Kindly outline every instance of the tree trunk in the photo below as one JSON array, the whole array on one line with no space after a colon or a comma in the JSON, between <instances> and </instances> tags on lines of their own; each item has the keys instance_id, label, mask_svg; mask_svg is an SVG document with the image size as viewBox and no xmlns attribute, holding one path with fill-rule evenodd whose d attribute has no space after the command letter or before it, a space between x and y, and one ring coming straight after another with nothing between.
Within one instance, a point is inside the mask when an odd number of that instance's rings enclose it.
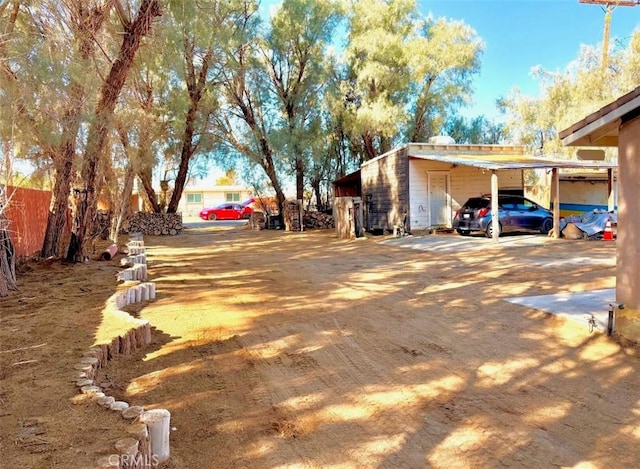
<instances>
[{"instance_id":1,"label":"tree trunk","mask_svg":"<svg viewBox=\"0 0 640 469\"><path fill-rule=\"evenodd\" d=\"M185 54L185 58L187 69L187 88L190 100L190 107L185 118L185 129L183 138L180 165L174 184L174 188L171 199L167 208L167 213L176 213L183 191L187 178L190 161L196 151L199 141L194 143L195 128L199 105L206 91L207 76L210 63L213 57L213 52L210 48L203 58L199 72L196 78L196 68L194 62L194 44L186 40L184 42Z\"/></svg>"},{"instance_id":2,"label":"tree trunk","mask_svg":"<svg viewBox=\"0 0 640 469\"><path fill-rule=\"evenodd\" d=\"M143 186L145 193L147 197L147 201L152 209L153 213L162 213L162 208L158 202L157 195L153 187L151 175L151 168L145 168L138 173L138 176Z\"/></svg>"},{"instance_id":3,"label":"tree trunk","mask_svg":"<svg viewBox=\"0 0 640 469\"><path fill-rule=\"evenodd\" d=\"M321 183L320 179L313 178L310 183L312 188L313 193L315 194L316 200L316 209L319 211L324 211L324 205L321 198L321 191L320 187Z\"/></svg>"},{"instance_id":4,"label":"tree trunk","mask_svg":"<svg viewBox=\"0 0 640 469\"><path fill-rule=\"evenodd\" d=\"M296 161L296 196L297 200L302 200L304 197L304 164L301 156L297 156Z\"/></svg>"},{"instance_id":5,"label":"tree trunk","mask_svg":"<svg viewBox=\"0 0 640 469\"><path fill-rule=\"evenodd\" d=\"M195 131L195 122L198 104L193 102L186 116L186 123L184 135L179 168L174 185L172 196L167 208L167 213L175 213L177 209L186 182L189 166L190 159L195 151L195 147L193 143L193 138Z\"/></svg>"},{"instance_id":6,"label":"tree trunk","mask_svg":"<svg viewBox=\"0 0 640 469\"><path fill-rule=\"evenodd\" d=\"M279 212L282 216L284 212L284 203L286 199L275 170L271 149L265 136L260 136L260 146L262 154L261 166L262 166L266 174L269 179L276 194L276 198L278 205Z\"/></svg>"},{"instance_id":7,"label":"tree trunk","mask_svg":"<svg viewBox=\"0 0 640 469\"><path fill-rule=\"evenodd\" d=\"M17 290L15 272L15 256L12 242L6 230L1 228L0 229L0 297L4 297L7 296L10 290Z\"/></svg>"},{"instance_id":8,"label":"tree trunk","mask_svg":"<svg viewBox=\"0 0 640 469\"><path fill-rule=\"evenodd\" d=\"M85 258L84 245L88 237L96 208L98 196L95 190L97 185L99 163L105 150L109 127L116 103L143 37L150 31L152 20L161 14L158 0L143 0L134 21L125 25L123 40L119 53L102 88L92 124L89 130L82 174L82 179L85 185L80 194L85 196L85 201L80 199L75 218L73 230L66 259L77 263Z\"/></svg>"},{"instance_id":9,"label":"tree trunk","mask_svg":"<svg viewBox=\"0 0 640 469\"><path fill-rule=\"evenodd\" d=\"M59 256L60 238L64 230L67 218L67 211L69 207L69 197L71 185L71 176L73 168L73 160L75 156L75 151L74 147L75 141L75 136L72 142L67 142L63 147L62 154L53 158L54 162L57 166L52 198L41 254L43 258Z\"/></svg>"},{"instance_id":10,"label":"tree trunk","mask_svg":"<svg viewBox=\"0 0 640 469\"><path fill-rule=\"evenodd\" d=\"M378 156L375 148L374 141L373 137L369 134L362 135L365 156L365 160L367 161L372 159Z\"/></svg>"},{"instance_id":11,"label":"tree trunk","mask_svg":"<svg viewBox=\"0 0 640 469\"><path fill-rule=\"evenodd\" d=\"M0 297L7 296L9 290L16 290L15 261L15 254L13 244L8 231L9 224L7 219L4 214L5 207L7 206L8 202L1 187L0 188Z\"/></svg>"},{"instance_id":12,"label":"tree trunk","mask_svg":"<svg viewBox=\"0 0 640 469\"><path fill-rule=\"evenodd\" d=\"M52 156L56 172L53 194L41 254L44 257L58 256L62 234L66 223L74 162L76 154L76 142L80 123L81 115L84 111L84 103L86 95L84 84L77 82L70 85L69 105L62 120L62 142L56 149ZM74 33L78 41L78 47L83 64L88 65L95 46L94 38L108 15L110 6L108 1L101 6L91 9L79 9L73 13L79 16L75 27L79 28Z\"/></svg>"},{"instance_id":13,"label":"tree trunk","mask_svg":"<svg viewBox=\"0 0 640 469\"><path fill-rule=\"evenodd\" d=\"M123 222L130 212L131 198L135 174L131 165L129 165L126 172L123 190L120 199L120 207L111 223L111 228L110 239L115 243L117 243L120 230Z\"/></svg>"}]
</instances>

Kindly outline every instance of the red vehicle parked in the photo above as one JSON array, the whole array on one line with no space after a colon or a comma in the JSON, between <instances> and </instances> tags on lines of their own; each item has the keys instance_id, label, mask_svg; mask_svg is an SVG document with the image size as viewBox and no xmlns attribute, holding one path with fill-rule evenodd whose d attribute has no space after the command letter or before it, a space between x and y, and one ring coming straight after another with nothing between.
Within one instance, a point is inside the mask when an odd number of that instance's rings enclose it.
<instances>
[{"instance_id":1,"label":"red vehicle parked","mask_svg":"<svg viewBox=\"0 0 640 469\"><path fill-rule=\"evenodd\" d=\"M224 203L212 208L205 208L199 212L199 217L204 220L237 220L250 218L253 210L250 206L236 203Z\"/></svg>"}]
</instances>

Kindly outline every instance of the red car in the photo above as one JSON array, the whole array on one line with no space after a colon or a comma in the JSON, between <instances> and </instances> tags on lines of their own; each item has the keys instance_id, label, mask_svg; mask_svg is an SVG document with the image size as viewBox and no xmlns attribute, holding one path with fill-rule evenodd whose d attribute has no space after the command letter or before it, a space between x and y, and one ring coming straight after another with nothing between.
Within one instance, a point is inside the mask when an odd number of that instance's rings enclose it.
<instances>
[{"instance_id":1,"label":"red car","mask_svg":"<svg viewBox=\"0 0 640 469\"><path fill-rule=\"evenodd\" d=\"M224 203L212 208L205 208L199 212L199 217L204 220L237 220L250 218L253 211L252 208L246 205L242 205L237 203Z\"/></svg>"}]
</instances>

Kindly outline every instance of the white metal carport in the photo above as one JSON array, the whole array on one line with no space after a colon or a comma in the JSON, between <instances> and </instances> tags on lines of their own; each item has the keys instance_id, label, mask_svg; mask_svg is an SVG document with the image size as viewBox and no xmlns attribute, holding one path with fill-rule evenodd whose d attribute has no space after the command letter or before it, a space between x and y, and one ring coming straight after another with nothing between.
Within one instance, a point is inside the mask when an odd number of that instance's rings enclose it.
<instances>
[{"instance_id":1,"label":"white metal carport","mask_svg":"<svg viewBox=\"0 0 640 469\"><path fill-rule=\"evenodd\" d=\"M589 161L567 160L529 156L519 153L482 154L474 153L474 148L486 148L486 146L462 145L431 145L409 144L408 158L432 160L453 165L465 165L491 171L492 214L498 214L498 174L499 170L520 169L550 169L552 173L552 194L554 221L554 227L559 226L560 216L559 187L558 169L607 169L609 182L609 210L613 210L611 193L613 189L613 169L617 167L616 163L601 161ZM497 243L499 234L497 216L493 216L493 238ZM554 230L554 237L559 237L559 230ZM456 153L451 153L452 149Z\"/></svg>"}]
</instances>

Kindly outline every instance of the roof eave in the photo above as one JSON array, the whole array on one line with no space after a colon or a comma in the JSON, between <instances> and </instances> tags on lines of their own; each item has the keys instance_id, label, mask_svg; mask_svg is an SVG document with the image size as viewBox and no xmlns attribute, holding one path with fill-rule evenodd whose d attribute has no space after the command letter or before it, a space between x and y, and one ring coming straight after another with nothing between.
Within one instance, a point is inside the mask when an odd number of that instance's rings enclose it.
<instances>
[{"instance_id":1,"label":"roof eave","mask_svg":"<svg viewBox=\"0 0 640 469\"><path fill-rule=\"evenodd\" d=\"M618 131L621 123L624 116L631 113L640 108L640 86L636 89L612 103L591 114L568 128L561 131L559 135L564 146L614 147L618 145Z\"/></svg>"}]
</instances>

